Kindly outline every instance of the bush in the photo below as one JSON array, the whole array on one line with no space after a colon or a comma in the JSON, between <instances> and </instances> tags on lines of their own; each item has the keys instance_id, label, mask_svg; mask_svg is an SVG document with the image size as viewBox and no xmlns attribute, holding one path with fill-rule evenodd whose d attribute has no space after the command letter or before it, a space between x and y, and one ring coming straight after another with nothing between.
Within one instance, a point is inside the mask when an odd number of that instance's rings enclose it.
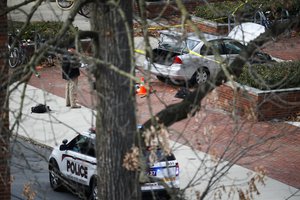
<instances>
[{"instance_id":1,"label":"bush","mask_svg":"<svg viewBox=\"0 0 300 200\"><path fill-rule=\"evenodd\" d=\"M239 83L263 90L276 89L282 89L300 87L300 61L295 62L284 62L268 64L251 65L251 66L247 65L243 68L243 72L237 80Z\"/></svg>"},{"instance_id":2,"label":"bush","mask_svg":"<svg viewBox=\"0 0 300 200\"><path fill-rule=\"evenodd\" d=\"M229 1L222 2L208 3L204 5L199 6L196 8L195 15L198 17L204 18L210 20L221 23L227 23L228 21L228 16L232 14L233 13L236 6L237 5L239 5L243 2L241 1L240 0L235 2Z\"/></svg>"},{"instance_id":3,"label":"bush","mask_svg":"<svg viewBox=\"0 0 300 200\"><path fill-rule=\"evenodd\" d=\"M42 39L47 40L53 38L58 32L62 26L64 22L52 22L46 21L44 22L31 22L26 26L24 30L24 34L22 34L21 39L29 40L28 39L34 40L32 39L36 38L34 36L35 32L39 34L40 35ZM18 29L19 31L24 26L24 22L9 21L8 25L8 29L9 33L16 33ZM64 45L68 43L75 35L74 31L70 30L66 33L64 40L60 40L63 46ZM72 29L75 30L75 29L76 28Z\"/></svg>"},{"instance_id":4,"label":"bush","mask_svg":"<svg viewBox=\"0 0 300 200\"><path fill-rule=\"evenodd\" d=\"M228 16L235 16L238 21L249 21L250 18L242 20L245 16L250 17L253 19L255 11L256 11L260 8L263 11L271 11L271 16L268 17L275 19L281 16L281 10L284 9L288 10L290 15L296 15L300 10L300 1L298 0L249 0L246 4L243 0L232 1L226 1L211 3L207 3L203 5L197 7L195 13L196 16L217 22L224 23L228 23Z\"/></svg>"}]
</instances>

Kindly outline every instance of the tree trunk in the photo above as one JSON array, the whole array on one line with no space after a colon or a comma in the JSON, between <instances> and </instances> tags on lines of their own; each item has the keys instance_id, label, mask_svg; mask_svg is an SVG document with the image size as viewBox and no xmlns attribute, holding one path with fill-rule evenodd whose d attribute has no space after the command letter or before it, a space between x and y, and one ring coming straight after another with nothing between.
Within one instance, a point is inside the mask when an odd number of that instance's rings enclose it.
<instances>
[{"instance_id":1,"label":"tree trunk","mask_svg":"<svg viewBox=\"0 0 300 200\"><path fill-rule=\"evenodd\" d=\"M137 174L138 173L126 170L123 166L124 155L129 151L133 144L136 131L135 104L135 95L134 84L126 77L114 70L109 69L110 64L116 66L118 70L130 73L134 73L132 61L133 57L132 12L132 5L131 1L119 1L119 5L108 5L107 1L97 2L93 9L93 14L91 18L91 29L99 34L99 39L95 47L94 56L108 64L97 64L96 68L94 72L96 83L97 97L98 101L97 106L97 119L96 124L97 138L98 182L98 197L102 199L117 200L138 199L140 196ZM126 23L130 30L126 29Z\"/></svg>"},{"instance_id":2,"label":"tree trunk","mask_svg":"<svg viewBox=\"0 0 300 200\"><path fill-rule=\"evenodd\" d=\"M7 94L8 86L7 81L8 83L8 70L9 68L7 64L7 45L6 47L7 41L7 16L3 14L0 18L0 53L1 51L0 58L0 116L0 148L1 146L0 155L0 195L1 199L6 200L11 199L11 194L10 165L9 167L10 159L10 139L9 124L8 99ZM7 1L5 0L0 2L1 9L5 9L7 6Z\"/></svg>"}]
</instances>

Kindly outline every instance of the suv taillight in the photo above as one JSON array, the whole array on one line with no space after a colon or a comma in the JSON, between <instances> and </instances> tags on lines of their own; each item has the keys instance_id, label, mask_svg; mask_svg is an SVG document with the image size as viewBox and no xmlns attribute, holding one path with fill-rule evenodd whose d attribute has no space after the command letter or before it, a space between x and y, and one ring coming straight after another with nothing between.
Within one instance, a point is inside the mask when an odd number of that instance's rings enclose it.
<instances>
[{"instance_id":1,"label":"suv taillight","mask_svg":"<svg viewBox=\"0 0 300 200\"><path fill-rule=\"evenodd\" d=\"M183 64L182 60L177 56L175 56L173 63L176 64Z\"/></svg>"}]
</instances>

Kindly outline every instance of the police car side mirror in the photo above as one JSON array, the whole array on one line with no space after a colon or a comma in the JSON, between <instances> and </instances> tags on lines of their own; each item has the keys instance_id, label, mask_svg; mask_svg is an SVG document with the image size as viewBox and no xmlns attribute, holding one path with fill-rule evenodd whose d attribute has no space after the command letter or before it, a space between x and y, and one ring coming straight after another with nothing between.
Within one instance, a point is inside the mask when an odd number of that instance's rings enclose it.
<instances>
[{"instance_id":1,"label":"police car side mirror","mask_svg":"<svg viewBox=\"0 0 300 200\"><path fill-rule=\"evenodd\" d=\"M67 145L66 145L68 141L69 140L65 139L61 142L64 144L60 145L60 148L58 148L62 151L67 149Z\"/></svg>"},{"instance_id":2,"label":"police car side mirror","mask_svg":"<svg viewBox=\"0 0 300 200\"><path fill-rule=\"evenodd\" d=\"M59 147L60 151L63 151L67 149L67 146L64 144L60 145L60 149Z\"/></svg>"}]
</instances>

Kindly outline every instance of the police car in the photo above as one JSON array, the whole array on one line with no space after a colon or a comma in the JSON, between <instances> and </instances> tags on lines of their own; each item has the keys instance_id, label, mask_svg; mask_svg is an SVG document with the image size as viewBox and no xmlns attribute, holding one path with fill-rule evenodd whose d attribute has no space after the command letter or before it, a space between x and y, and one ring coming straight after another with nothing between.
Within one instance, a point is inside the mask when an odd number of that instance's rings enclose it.
<instances>
[{"instance_id":1,"label":"police car","mask_svg":"<svg viewBox=\"0 0 300 200\"><path fill-rule=\"evenodd\" d=\"M95 152L95 146L96 136L94 128L77 135L76 137L69 142L65 138L60 146L54 148L49 158L49 179L51 187L55 191L59 191L66 187L75 189L76 192L82 191L79 196L90 199L97 199L97 164ZM143 194L151 193L152 194L167 194L164 185L168 185L168 189L179 190L179 165L174 155L172 154L164 157L162 150L158 149L156 154L158 158L158 162L152 164L148 163L148 171L144 173L148 175L150 181L141 184L141 190ZM149 156L150 152L146 149L144 152L145 157Z\"/></svg>"}]
</instances>

